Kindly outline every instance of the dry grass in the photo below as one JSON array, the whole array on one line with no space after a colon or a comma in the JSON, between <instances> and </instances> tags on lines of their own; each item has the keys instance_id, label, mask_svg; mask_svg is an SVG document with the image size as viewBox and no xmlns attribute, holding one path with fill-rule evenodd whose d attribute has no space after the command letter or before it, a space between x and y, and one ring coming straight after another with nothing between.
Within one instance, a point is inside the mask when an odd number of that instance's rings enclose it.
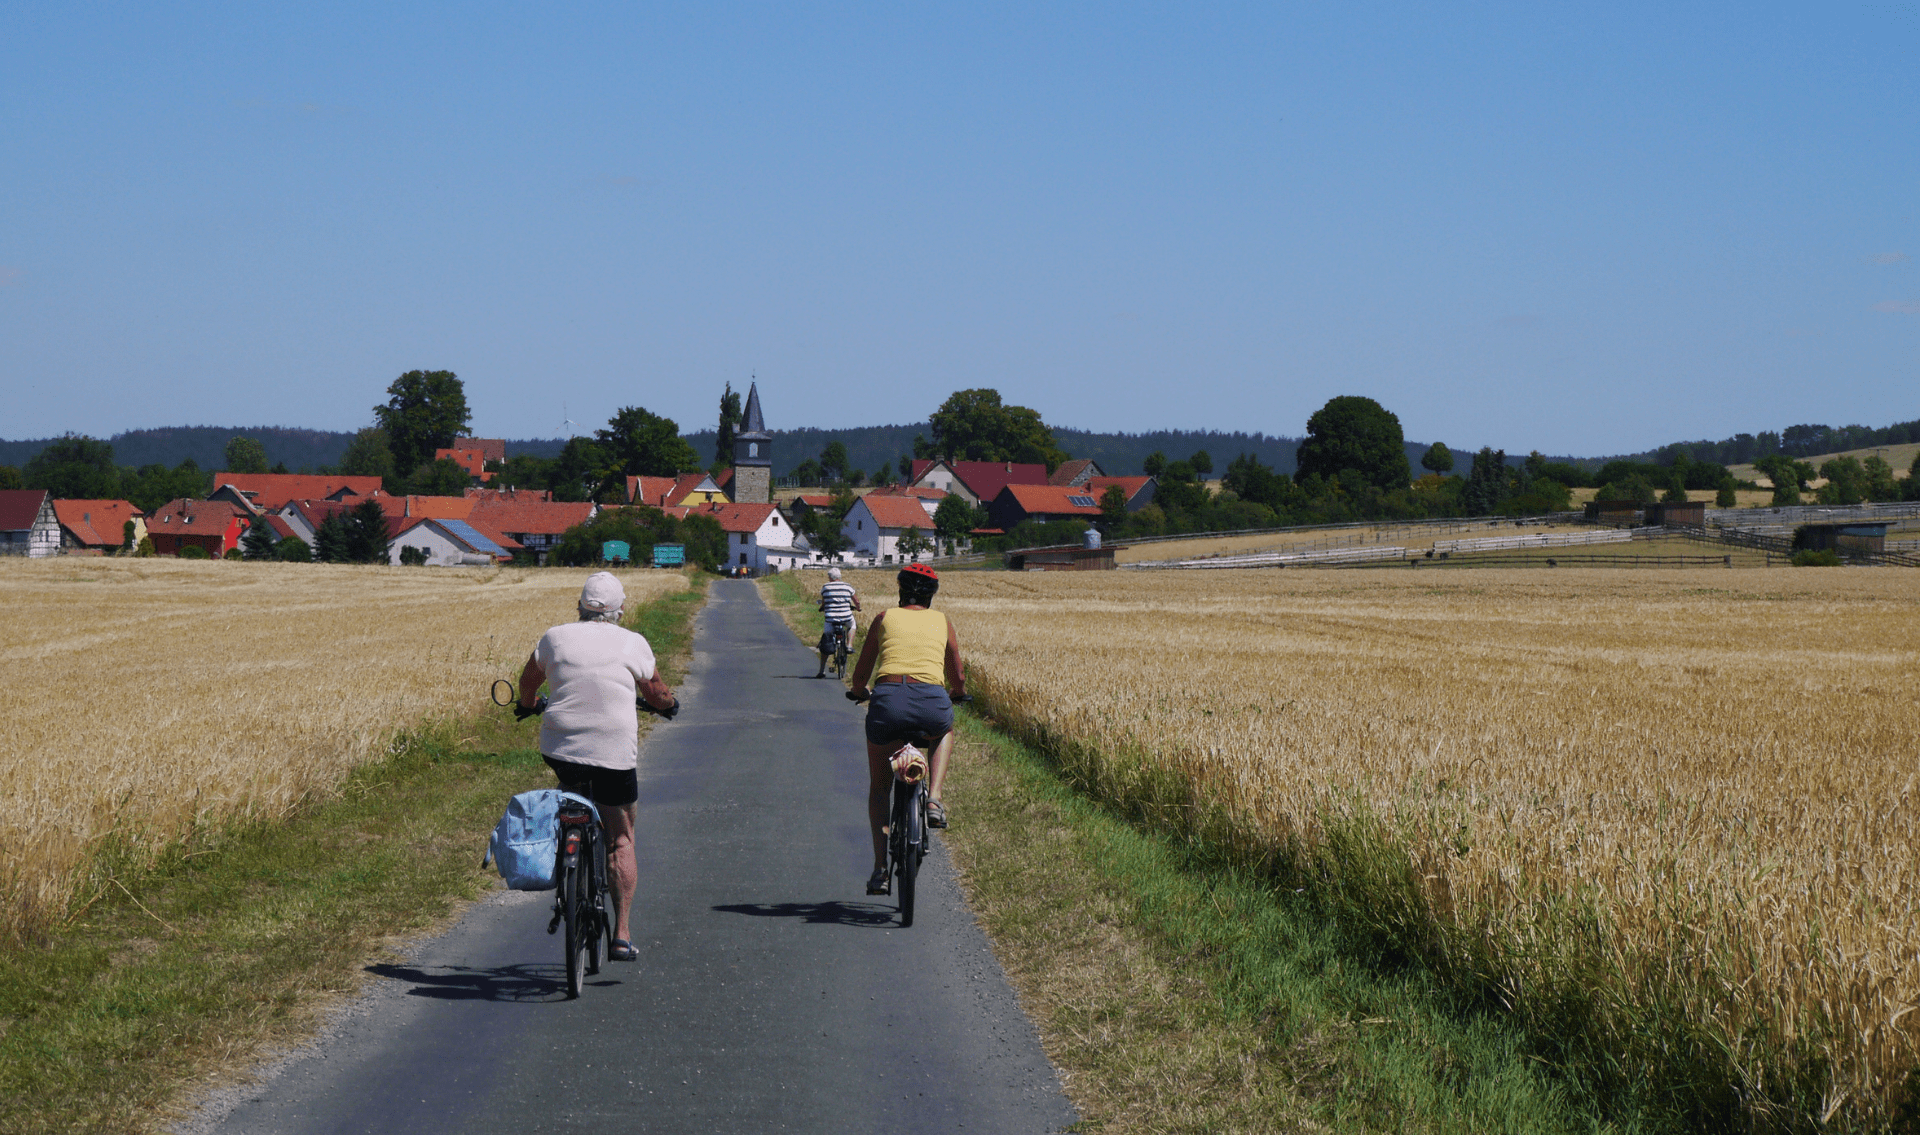
<instances>
[{"instance_id":1,"label":"dry grass","mask_svg":"<svg viewBox=\"0 0 1920 1135\"><path fill-rule=\"evenodd\" d=\"M421 569L112 559L0 560L0 655L12 677L0 695L8 761L0 773L0 898L6 912L0 933L21 933L63 918L80 870L103 839L154 849L203 825L284 813L370 758L380 756L397 729L477 708L493 678L513 675L544 628L568 618L586 570ZM631 604L686 586L678 573L637 571L623 575Z\"/></svg>"},{"instance_id":2,"label":"dry grass","mask_svg":"<svg viewBox=\"0 0 1920 1135\"><path fill-rule=\"evenodd\" d=\"M1424 548L1437 539L1464 538L1569 530L1579 525L1516 527L1511 521L1413 521L1405 523L1372 525L1330 529L1309 529L1241 536L1211 536L1199 533L1189 539L1129 544L1121 539L1114 558L1119 564L1267 552L1295 552L1370 546L1382 544Z\"/></svg>"},{"instance_id":3,"label":"dry grass","mask_svg":"<svg viewBox=\"0 0 1920 1135\"><path fill-rule=\"evenodd\" d=\"M1920 811L1920 701L1920 574L1905 569L1620 571L1565 569L1486 572L949 573L940 602L958 624L973 687L1016 732L1049 748L1084 782L1153 821L1235 845L1250 859L1314 884L1394 948L1419 954L1511 1010L1579 1075L1623 1091L1665 1093L1699 1125L1876 1125L1901 1106L1920 1051ZM885 573L849 575L874 600L891 590Z\"/></svg>"}]
</instances>

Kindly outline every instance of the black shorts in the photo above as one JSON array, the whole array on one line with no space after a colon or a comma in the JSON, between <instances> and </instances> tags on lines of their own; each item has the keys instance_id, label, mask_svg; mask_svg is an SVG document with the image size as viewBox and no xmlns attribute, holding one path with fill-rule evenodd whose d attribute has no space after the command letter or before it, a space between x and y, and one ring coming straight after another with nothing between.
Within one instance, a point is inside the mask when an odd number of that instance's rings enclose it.
<instances>
[{"instance_id":1,"label":"black shorts","mask_svg":"<svg viewBox=\"0 0 1920 1135\"><path fill-rule=\"evenodd\" d=\"M558 777L562 789L588 799L598 806L621 807L635 803L638 796L637 769L620 770L569 762L544 756L543 759Z\"/></svg>"},{"instance_id":2,"label":"black shorts","mask_svg":"<svg viewBox=\"0 0 1920 1135\"><path fill-rule=\"evenodd\" d=\"M908 739L924 737L936 742L953 728L953 712L948 693L942 685L884 682L873 686L865 723L866 736L869 743L883 745Z\"/></svg>"}]
</instances>

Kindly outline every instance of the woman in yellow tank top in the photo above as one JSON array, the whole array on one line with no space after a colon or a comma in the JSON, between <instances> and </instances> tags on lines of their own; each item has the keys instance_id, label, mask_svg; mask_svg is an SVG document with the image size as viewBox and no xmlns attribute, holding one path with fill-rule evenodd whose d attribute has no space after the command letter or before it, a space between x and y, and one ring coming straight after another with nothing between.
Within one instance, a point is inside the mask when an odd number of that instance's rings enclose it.
<instances>
[{"instance_id":1,"label":"woman in yellow tank top","mask_svg":"<svg viewBox=\"0 0 1920 1135\"><path fill-rule=\"evenodd\" d=\"M929 826L944 829L947 818L940 795L953 741L952 698L965 697L965 678L955 630L946 615L929 609L938 587L938 575L925 565L911 564L899 573L900 605L877 616L870 626L852 677L852 695L869 699L866 728L869 781L868 811L876 864L867 888L869 894L887 893L885 826L892 779L891 759L909 735L939 738L928 756Z\"/></svg>"}]
</instances>

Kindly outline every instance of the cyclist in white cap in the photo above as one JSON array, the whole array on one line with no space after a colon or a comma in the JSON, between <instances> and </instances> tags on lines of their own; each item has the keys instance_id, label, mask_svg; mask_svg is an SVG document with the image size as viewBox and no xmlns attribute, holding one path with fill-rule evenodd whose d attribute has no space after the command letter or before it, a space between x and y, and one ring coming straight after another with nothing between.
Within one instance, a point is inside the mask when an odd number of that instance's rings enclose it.
<instances>
[{"instance_id":1,"label":"cyclist in white cap","mask_svg":"<svg viewBox=\"0 0 1920 1135\"><path fill-rule=\"evenodd\" d=\"M850 646L855 623L853 612L861 610L859 599L853 586L842 581L840 568L834 567L828 569L828 582L821 589L818 608L823 612L826 632L819 647L820 663L816 678L824 677L828 657L833 653L833 635L845 635Z\"/></svg>"},{"instance_id":2,"label":"cyclist in white cap","mask_svg":"<svg viewBox=\"0 0 1920 1135\"><path fill-rule=\"evenodd\" d=\"M636 808L638 739L636 695L670 719L680 708L676 696L658 676L654 655L644 636L619 626L625 598L621 582L609 572L590 575L581 592L576 622L556 626L545 632L527 661L519 681L521 716L533 713L542 682L550 690L540 735L540 751L564 789L595 802L608 835L608 862L616 926L608 960L634 960L629 914L638 879L633 842Z\"/></svg>"}]
</instances>

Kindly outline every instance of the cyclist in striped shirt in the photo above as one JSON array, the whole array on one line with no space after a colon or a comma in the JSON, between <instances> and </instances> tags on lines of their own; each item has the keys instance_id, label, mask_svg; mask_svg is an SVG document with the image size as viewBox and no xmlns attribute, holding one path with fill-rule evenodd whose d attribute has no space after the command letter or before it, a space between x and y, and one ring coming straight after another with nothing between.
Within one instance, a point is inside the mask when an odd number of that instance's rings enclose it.
<instances>
[{"instance_id":1,"label":"cyclist in striped shirt","mask_svg":"<svg viewBox=\"0 0 1920 1135\"><path fill-rule=\"evenodd\" d=\"M821 589L819 607L824 615L827 635L823 636L819 649L820 663L816 678L825 677L827 659L832 653L833 635L845 635L850 648L854 622L853 612L862 609L855 588L842 581L840 568L829 568L828 581Z\"/></svg>"}]
</instances>

